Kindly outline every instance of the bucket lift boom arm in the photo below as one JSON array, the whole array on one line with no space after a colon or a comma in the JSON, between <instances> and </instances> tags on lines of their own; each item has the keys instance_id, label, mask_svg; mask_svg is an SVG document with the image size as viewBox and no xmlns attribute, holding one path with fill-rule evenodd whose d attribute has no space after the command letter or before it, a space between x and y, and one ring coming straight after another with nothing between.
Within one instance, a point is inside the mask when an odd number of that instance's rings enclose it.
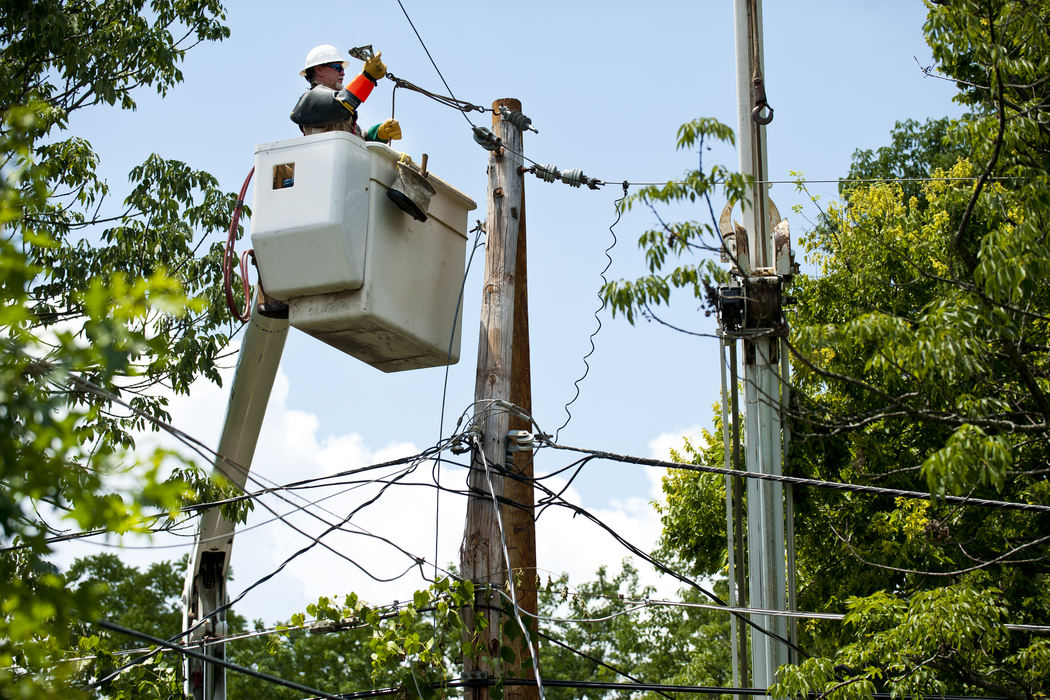
<instances>
[{"instance_id":1,"label":"bucket lift boom arm","mask_svg":"<svg viewBox=\"0 0 1050 700\"><path fill-rule=\"evenodd\" d=\"M219 442L214 470L240 489L245 488L265 412L287 335L289 323L287 318L268 317L256 311L247 324L230 392L227 410ZM236 525L214 508L203 512L194 549L188 563L184 593L184 630L205 619L206 623L195 629L187 642L204 642L210 637L220 639L226 634L225 612L213 613L227 602L226 582ZM194 700L224 700L226 696L225 672L223 667L196 659L188 659L186 666L186 690ZM221 641L204 646L202 653L224 660L224 646Z\"/></svg>"}]
</instances>

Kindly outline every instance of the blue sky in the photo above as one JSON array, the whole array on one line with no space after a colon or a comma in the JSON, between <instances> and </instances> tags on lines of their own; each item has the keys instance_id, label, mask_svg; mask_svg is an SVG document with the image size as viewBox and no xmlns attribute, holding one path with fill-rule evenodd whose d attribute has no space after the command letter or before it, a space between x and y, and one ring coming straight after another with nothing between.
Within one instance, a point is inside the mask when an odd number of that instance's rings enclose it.
<instances>
[{"instance_id":1,"label":"blue sky","mask_svg":"<svg viewBox=\"0 0 1050 700\"><path fill-rule=\"evenodd\" d=\"M490 3L401 1L456 97L484 106L501 97L519 98L539 133L525 135L526 156L608 181L661 182L676 178L699 162L737 169L736 149L721 143L702 153L675 151L676 127L696 117L713 117L736 126L736 95L731 0ZM321 42L344 48L370 43L381 51L391 73L436 92L445 90L396 0L281 2L236 0L227 4L231 39L192 50L184 66L185 82L164 98L142 93L137 112L75 115L70 127L94 143L111 186L120 193L128 170L154 152L214 173L228 190L236 190L252 166L255 145L299 135L287 115L306 84L298 74L307 50ZM766 1L764 11L766 90L776 118L768 128L770 178L790 181L795 170L816 181L844 176L855 149L883 146L895 121L958 114L951 84L922 74L931 60L920 31L926 10L920 0ZM255 467L281 482L303 473L321 473L425 447L437 441L443 395L445 435L473 397L482 258L479 254L466 282L462 357L446 378L443 368L386 375L293 330ZM617 452L665 457L674 436L709 424L719 385L717 341L687 336L644 321L633 327L603 310L594 354L561 442ZM596 324L594 316L619 184L592 191L530 179L526 180L534 417L548 432L562 424ZM393 145L418 159L426 151L430 170L480 203L470 219L484 218L487 153L475 144L464 116L414 93L398 90L395 105L405 138ZM659 527L646 502L657 494L659 473L595 463L574 482L573 496L649 546ZM365 588L378 604L399 584L380 585L318 557L246 600L245 613L270 620L303 608L312 593ZM598 534L551 515L558 536L540 534L539 566L586 576L598 562L616 565L623 554ZM430 557L434 547L434 494L422 486L385 495L372 526L403 536ZM298 545L278 523L258 528L235 543L233 592ZM637 207L617 223L609 279L634 278L645 270L636 238L657 223L654 213ZM212 444L217 442L226 390L202 387L176 403L176 424ZM789 184L777 185L770 192L797 240L817 211ZM707 334L715 328L693 299L675 298L665 317L679 326ZM452 561L461 531L452 497L443 497L440 562ZM392 83L383 80L361 110L364 124L390 117ZM706 219L705 207L659 210L665 220ZM541 457L538 470L551 470L570 460L555 454ZM379 548L372 569L396 569ZM834 185L813 184L826 201L834 196ZM472 122L489 127L491 115L471 113ZM169 559L183 550L171 548L151 555ZM369 548L348 540L342 547L363 552ZM320 573L339 570L331 579L319 584Z\"/></svg>"}]
</instances>

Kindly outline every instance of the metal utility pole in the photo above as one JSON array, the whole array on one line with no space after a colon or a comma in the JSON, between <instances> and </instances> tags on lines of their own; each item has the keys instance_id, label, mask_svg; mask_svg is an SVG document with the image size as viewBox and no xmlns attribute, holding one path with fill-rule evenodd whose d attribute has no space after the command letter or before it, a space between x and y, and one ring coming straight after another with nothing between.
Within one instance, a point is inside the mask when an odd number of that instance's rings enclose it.
<instances>
[{"instance_id":1,"label":"metal utility pole","mask_svg":"<svg viewBox=\"0 0 1050 700\"><path fill-rule=\"evenodd\" d=\"M726 333L724 326L722 330L720 363L722 387L721 398L724 457L723 465L735 470L741 470L743 466L740 451L739 419L738 362L737 339ZM729 603L732 607L744 607L746 599L746 566L745 562L743 505L744 479L738 476L726 475L725 480L727 528L727 552ZM748 687L750 676L747 664L747 627L741 617L733 616L730 620L730 635L732 679L734 687ZM728 383L726 376L727 354L730 373Z\"/></svg>"},{"instance_id":2,"label":"metal utility pole","mask_svg":"<svg viewBox=\"0 0 1050 700\"><path fill-rule=\"evenodd\" d=\"M532 508L503 505L498 511L493 500L507 500L528 505L532 503L532 451L512 451L508 436L513 416L507 406L512 403L527 411L531 410L525 253L525 225L522 146L522 129L502 117L500 108L521 113L520 101L507 98L493 102L493 130L503 145L491 153L488 167L487 234L474 412L480 445L475 451L468 480L469 495L461 557L461 574L478 585L476 607L486 615L490 624L481 633L491 654L498 657L503 642L501 612L506 601L500 594L510 580L521 608L536 612L535 534ZM468 659L465 663L466 677L487 678L495 671ZM536 689L507 688L508 697L535 697ZM524 480L505 479L496 468L501 467L520 473ZM487 698L487 686L468 689L469 698ZM512 576L509 580L503 549L505 534ZM466 630L473 630L473 618L467 610ZM530 425L522 421L513 427L527 431ZM519 662L528 653L519 646Z\"/></svg>"},{"instance_id":3,"label":"metal utility pole","mask_svg":"<svg viewBox=\"0 0 1050 700\"><path fill-rule=\"evenodd\" d=\"M734 0L738 105L738 139L741 172L754 181L743 207L743 226L747 229L746 269L742 269L745 305L744 372L746 467L751 471L769 474L782 474L781 378L780 374L781 336L786 327L783 321L781 292L788 270L783 270L784 248L776 243L773 229L780 221L770 221L772 208L767 195L766 125L772 120L773 112L766 102L764 81L761 0ZM747 489L749 607L774 610L787 610L787 555L784 490L779 483L750 479ZM789 662L788 627L784 616L752 615L751 619L758 627L776 634L782 639L751 629L752 683L762 689L774 682L776 668ZM743 241L737 241L737 252L741 252Z\"/></svg>"}]
</instances>

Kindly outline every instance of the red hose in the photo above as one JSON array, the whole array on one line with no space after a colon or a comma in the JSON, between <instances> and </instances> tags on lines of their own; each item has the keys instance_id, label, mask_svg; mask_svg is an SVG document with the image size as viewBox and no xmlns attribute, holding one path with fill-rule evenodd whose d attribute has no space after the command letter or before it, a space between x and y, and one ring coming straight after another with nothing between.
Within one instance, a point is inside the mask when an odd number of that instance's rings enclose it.
<instances>
[{"instance_id":1,"label":"red hose","mask_svg":"<svg viewBox=\"0 0 1050 700\"><path fill-rule=\"evenodd\" d=\"M252 249L245 252L241 257L239 266L242 285L245 293L245 306L243 311L239 309L235 300L232 286L233 268L235 264L236 256L234 249L238 230L239 219L242 211L244 198L255 170L254 166L246 177L235 205L231 221L223 257L223 280L225 297L228 309L234 317L243 322L247 322L251 315L252 291L248 281L247 257L253 253Z\"/></svg>"}]
</instances>

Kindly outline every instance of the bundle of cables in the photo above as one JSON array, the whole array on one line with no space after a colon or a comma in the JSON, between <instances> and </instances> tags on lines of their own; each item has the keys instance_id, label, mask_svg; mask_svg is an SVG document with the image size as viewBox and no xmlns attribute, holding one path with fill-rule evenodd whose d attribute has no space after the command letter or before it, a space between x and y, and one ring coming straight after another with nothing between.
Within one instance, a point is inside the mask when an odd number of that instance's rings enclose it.
<instances>
[{"instance_id":1,"label":"bundle of cables","mask_svg":"<svg viewBox=\"0 0 1050 700\"><path fill-rule=\"evenodd\" d=\"M224 290L227 306L233 316L243 322L247 322L251 316L253 291L248 281L248 261L250 257L254 263L254 250L250 249L241 254L239 261L239 266L241 282L245 297L245 301L243 311L239 306L234 298L233 283L233 270L237 257L235 251L235 244L239 228L239 222L247 189L255 171L254 166L247 176L242 186L234 207L223 257L223 280Z\"/></svg>"}]
</instances>

